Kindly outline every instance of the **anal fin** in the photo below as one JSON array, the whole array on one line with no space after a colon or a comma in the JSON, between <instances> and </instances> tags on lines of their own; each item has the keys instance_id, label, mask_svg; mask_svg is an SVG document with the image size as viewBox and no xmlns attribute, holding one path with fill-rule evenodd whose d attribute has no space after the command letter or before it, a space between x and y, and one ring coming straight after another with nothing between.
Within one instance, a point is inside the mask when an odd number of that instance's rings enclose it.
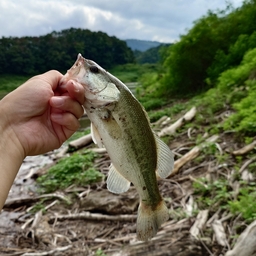
<instances>
[{"instance_id":1,"label":"anal fin","mask_svg":"<svg viewBox=\"0 0 256 256\"><path fill-rule=\"evenodd\" d=\"M174 165L174 157L172 152L168 146L156 135L155 134L155 138L157 147L157 155L158 153L157 160L157 169L156 171L160 178L167 178L171 173L173 169Z\"/></svg>"},{"instance_id":2,"label":"anal fin","mask_svg":"<svg viewBox=\"0 0 256 256\"><path fill-rule=\"evenodd\" d=\"M111 163L110 167L107 180L107 187L110 192L118 194L125 192L129 189L130 185L130 181L129 181L118 172L115 167Z\"/></svg>"}]
</instances>

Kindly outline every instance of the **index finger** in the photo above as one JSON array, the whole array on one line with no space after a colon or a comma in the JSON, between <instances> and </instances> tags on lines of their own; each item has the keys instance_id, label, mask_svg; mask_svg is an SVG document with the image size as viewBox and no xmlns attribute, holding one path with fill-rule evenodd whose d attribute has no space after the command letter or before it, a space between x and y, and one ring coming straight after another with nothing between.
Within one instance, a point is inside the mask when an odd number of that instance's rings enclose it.
<instances>
[{"instance_id":1,"label":"index finger","mask_svg":"<svg viewBox=\"0 0 256 256\"><path fill-rule=\"evenodd\" d=\"M49 71L44 73L33 78L39 78L47 83L51 85L53 90L56 90L63 76L59 71L55 70L51 70Z\"/></svg>"},{"instance_id":2,"label":"index finger","mask_svg":"<svg viewBox=\"0 0 256 256\"><path fill-rule=\"evenodd\" d=\"M83 86L79 83L73 80L69 80L66 84L66 89L71 98L72 98L76 100L82 105L84 104L85 100L85 90Z\"/></svg>"}]
</instances>

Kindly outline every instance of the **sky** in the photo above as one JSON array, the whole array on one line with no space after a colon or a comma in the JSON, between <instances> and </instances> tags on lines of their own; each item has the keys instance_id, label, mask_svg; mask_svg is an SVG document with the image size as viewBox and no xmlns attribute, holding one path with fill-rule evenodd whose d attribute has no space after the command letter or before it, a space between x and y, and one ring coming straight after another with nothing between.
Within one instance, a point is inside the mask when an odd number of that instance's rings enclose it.
<instances>
[{"instance_id":1,"label":"sky","mask_svg":"<svg viewBox=\"0 0 256 256\"><path fill-rule=\"evenodd\" d=\"M115 36L120 39L135 39L157 41L165 43L172 43L179 40L179 36L186 33L186 31L192 27L194 21L207 14L208 10L221 10L225 9L227 1L223 0L18 0L0 0L0 37L40 36L55 31L60 31L64 29L77 28L88 29L92 31L101 31L106 33L110 36ZM236 8L242 5L243 0L228 0Z\"/></svg>"}]
</instances>

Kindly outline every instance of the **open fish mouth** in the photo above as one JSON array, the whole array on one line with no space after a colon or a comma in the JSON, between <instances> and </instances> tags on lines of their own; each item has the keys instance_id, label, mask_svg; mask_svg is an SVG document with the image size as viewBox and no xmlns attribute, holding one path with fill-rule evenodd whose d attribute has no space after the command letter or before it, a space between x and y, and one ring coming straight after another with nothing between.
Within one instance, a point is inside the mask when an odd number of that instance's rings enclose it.
<instances>
[{"instance_id":1,"label":"open fish mouth","mask_svg":"<svg viewBox=\"0 0 256 256\"><path fill-rule=\"evenodd\" d=\"M79 83L83 85L86 91L90 93L95 95L100 93L104 91L108 86L108 83L101 83L100 85L96 83L90 83L86 82L87 80L83 78L87 78L91 75L89 74L92 73L96 75L101 72L100 71L100 67L98 67L96 63L90 60L86 59L79 53L77 57L77 59L73 66L68 70L66 75L67 75L70 80L70 78ZM97 84L97 86L94 85Z\"/></svg>"}]
</instances>

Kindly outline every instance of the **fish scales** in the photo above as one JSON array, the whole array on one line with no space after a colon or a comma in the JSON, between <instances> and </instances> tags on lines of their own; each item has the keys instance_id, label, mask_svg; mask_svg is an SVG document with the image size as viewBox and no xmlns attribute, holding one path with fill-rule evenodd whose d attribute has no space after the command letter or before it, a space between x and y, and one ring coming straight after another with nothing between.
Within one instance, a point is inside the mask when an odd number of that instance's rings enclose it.
<instances>
[{"instance_id":1,"label":"fish scales","mask_svg":"<svg viewBox=\"0 0 256 256\"><path fill-rule=\"evenodd\" d=\"M106 149L112 162L107 179L107 188L114 193L122 193L128 190L132 182L140 196L140 203L138 211L137 226L137 238L145 241L153 237L163 222L167 221L169 217L169 212L162 198L157 185L156 173L162 178L169 176L173 167L173 155L169 148L153 133L146 113L144 109L126 86L118 79L106 71L93 61L84 59L79 53L76 63L67 72L64 77L62 83L68 83L69 82L82 84L85 89L85 96L86 100L84 106L88 116L91 121L91 129L93 140L100 146L105 146Z\"/></svg>"},{"instance_id":2,"label":"fish scales","mask_svg":"<svg viewBox=\"0 0 256 256\"><path fill-rule=\"evenodd\" d=\"M126 142L121 146L124 148L128 148L128 150L124 152L126 158L131 159L137 159L136 163L139 165L138 168L130 168L128 172L134 172L132 176L135 177L131 181L135 186L140 188L138 192L145 203L153 205L161 198L158 188L156 179L152 172L155 174L156 167L157 163L157 152L155 140L154 136L152 133L151 128L149 122L142 122L142 120L147 119L145 112L141 107L137 100L130 94L130 92L123 88L117 87L121 90L121 95L120 99L112 113L113 116L124 130L123 135L128 137L126 138L130 140L123 140ZM135 172L139 168L142 172ZM120 121L125 116L125 121ZM135 125L138 129L132 129ZM124 115L129 111L129 115ZM141 137L145 138L141 142ZM139 186L139 184L143 184L143 186Z\"/></svg>"}]
</instances>

